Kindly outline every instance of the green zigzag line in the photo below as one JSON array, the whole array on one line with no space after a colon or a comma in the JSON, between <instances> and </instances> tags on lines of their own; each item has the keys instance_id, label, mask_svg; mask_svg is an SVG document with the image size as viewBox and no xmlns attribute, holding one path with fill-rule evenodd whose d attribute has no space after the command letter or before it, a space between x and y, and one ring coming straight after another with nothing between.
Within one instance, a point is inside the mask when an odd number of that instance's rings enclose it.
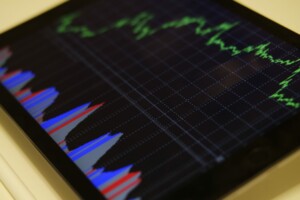
<instances>
[{"instance_id":1,"label":"green zigzag line","mask_svg":"<svg viewBox=\"0 0 300 200\"><path fill-rule=\"evenodd\" d=\"M221 39L222 35L231 30L239 24L239 22L229 23L230 22L225 22L213 27L207 27L207 20L203 17L194 17L186 16L180 19L166 22L155 28L151 27L150 22L156 17L152 14L147 12L143 12L132 18L123 18L116 21L110 25L94 30L85 25L73 25L74 21L82 14L78 13L73 13L62 17L57 28L57 32L62 34L65 33L73 33L82 38L92 38L106 33L110 31L130 27L133 34L136 40L141 40L151 36L159 32L169 29L177 29L192 25L195 25L195 35L203 37L211 35L206 42L206 46L218 46L221 52L227 52L232 56L236 56L241 54L250 53L260 58L268 61L274 64L278 64L286 66L290 66L300 62L300 58L294 60L274 58L274 56L270 54L270 42L257 45L250 45L242 49L234 45L227 45L225 41ZM283 102L287 106L295 108L299 108L300 104L293 99L295 98L288 98L281 92L288 87L295 76L299 74L299 68L293 74L279 84L281 88L269 97L275 99L279 102Z\"/></svg>"}]
</instances>

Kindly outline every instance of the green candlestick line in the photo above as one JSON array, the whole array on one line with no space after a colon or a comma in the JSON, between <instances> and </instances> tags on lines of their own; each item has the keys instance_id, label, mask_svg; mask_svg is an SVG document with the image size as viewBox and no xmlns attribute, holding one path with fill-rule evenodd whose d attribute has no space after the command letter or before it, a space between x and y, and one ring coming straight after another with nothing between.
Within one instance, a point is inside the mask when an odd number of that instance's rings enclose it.
<instances>
[{"instance_id":1,"label":"green candlestick line","mask_svg":"<svg viewBox=\"0 0 300 200\"><path fill-rule=\"evenodd\" d=\"M292 65L298 62L300 62L300 58L295 60L288 60L278 59L273 56L269 54L270 49L269 47L271 43L267 43L256 45L251 45L240 50L237 46L231 45L226 45L225 41L221 39L221 35L229 31L239 24L238 22L232 23L225 22L218 25L214 27L205 27L207 24L207 20L202 17L192 17L186 16L178 20L166 22L156 28L151 27L149 23L154 19L154 15L146 12L143 12L132 18L123 18L118 20L110 25L94 30L85 25L74 25L73 23L80 15L80 13L75 13L64 16L61 20L57 28L57 33L74 33L78 34L81 38L91 38L108 32L113 30L120 29L127 27L131 27L131 30L137 40L140 40L151 36L161 31L168 29L172 29L180 28L191 25L195 25L195 35L205 37L203 36L213 35L207 40L206 45L209 46L218 46L221 51L226 51L233 56L239 55L243 53L253 53L254 55L267 60L272 63L285 65L288 66Z\"/></svg>"},{"instance_id":2,"label":"green candlestick line","mask_svg":"<svg viewBox=\"0 0 300 200\"><path fill-rule=\"evenodd\" d=\"M289 98L283 93L282 92L284 89L289 87L291 83L294 79L294 77L300 74L300 68L299 66L291 75L281 82L279 83L280 87L280 89L276 91L272 96L271 94L270 98L276 99L278 102L282 102L285 103L286 106L292 107L298 109L296 108L300 108L300 102L296 102L294 98Z\"/></svg>"},{"instance_id":3,"label":"green candlestick line","mask_svg":"<svg viewBox=\"0 0 300 200\"><path fill-rule=\"evenodd\" d=\"M275 64L279 64L287 66L290 66L300 62L300 58L294 60L274 58L275 56L269 55L271 42L255 45L250 45L244 48L240 48L234 45L227 45L221 36L231 30L239 24L238 22L231 23L225 22L213 27L206 27L207 23L206 19L202 17L192 17L186 16L178 20L166 22L155 28L151 27L150 22L155 18L154 14L143 12L132 18L123 18L118 20L110 25L94 30L85 25L76 25L72 23L82 14L78 13L73 13L62 17L57 28L57 33L71 33L78 34L82 38L92 38L106 33L113 30L118 30L124 28L129 27L136 40L141 40L151 36L161 31L168 29L176 29L192 25L195 25L195 35L203 37L211 35L207 40L205 44L208 46L219 46L220 51L227 52L232 56L236 56L245 53L251 54ZM293 98L286 98L282 91L288 86L293 77L300 73L296 70L291 76L284 81L280 83L281 88L269 97L275 99L279 102L284 102L288 106L299 108L299 103L296 103Z\"/></svg>"}]
</instances>

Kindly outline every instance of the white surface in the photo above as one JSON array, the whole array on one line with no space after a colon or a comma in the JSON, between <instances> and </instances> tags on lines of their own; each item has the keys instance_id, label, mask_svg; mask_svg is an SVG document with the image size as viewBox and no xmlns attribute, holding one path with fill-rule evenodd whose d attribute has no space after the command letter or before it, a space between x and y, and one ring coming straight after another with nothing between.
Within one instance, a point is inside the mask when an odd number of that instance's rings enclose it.
<instances>
[{"instance_id":1,"label":"white surface","mask_svg":"<svg viewBox=\"0 0 300 200\"><path fill-rule=\"evenodd\" d=\"M265 16L295 32L299 34L300 34L300 12L299 14L300 6L300 0L234 0L248 7Z\"/></svg>"},{"instance_id":2,"label":"white surface","mask_svg":"<svg viewBox=\"0 0 300 200\"><path fill-rule=\"evenodd\" d=\"M11 195L14 199L20 199L33 200L35 199L33 195L30 191L17 175L2 156L0 154L0 180L3 184L3 185Z\"/></svg>"},{"instance_id":3,"label":"white surface","mask_svg":"<svg viewBox=\"0 0 300 200\"><path fill-rule=\"evenodd\" d=\"M0 180L0 199L3 200L15 200L13 198L2 183L1 182Z\"/></svg>"},{"instance_id":4,"label":"white surface","mask_svg":"<svg viewBox=\"0 0 300 200\"><path fill-rule=\"evenodd\" d=\"M0 32L3 32L21 23L50 9L66 1L67 0L0 0Z\"/></svg>"},{"instance_id":5,"label":"white surface","mask_svg":"<svg viewBox=\"0 0 300 200\"><path fill-rule=\"evenodd\" d=\"M21 134L20 130L12 123L6 120L9 120L0 107L0 158L5 158L0 160L0 178L5 186L12 191L11 195L17 200L29 200L33 199L42 200L56 200L61 199L57 192L53 188L32 162L22 148L16 144L15 140L9 134L20 134L20 139L25 143L29 141ZM31 150L30 155L36 158L38 151ZM4 129L4 124L9 127L9 131L5 127Z\"/></svg>"}]
</instances>

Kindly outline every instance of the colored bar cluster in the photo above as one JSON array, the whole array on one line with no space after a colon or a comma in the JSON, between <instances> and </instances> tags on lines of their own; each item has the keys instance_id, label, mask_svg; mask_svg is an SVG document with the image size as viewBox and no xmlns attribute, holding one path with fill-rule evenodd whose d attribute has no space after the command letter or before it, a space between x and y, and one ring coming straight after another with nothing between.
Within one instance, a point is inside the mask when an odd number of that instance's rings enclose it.
<instances>
[{"instance_id":1,"label":"colored bar cluster","mask_svg":"<svg viewBox=\"0 0 300 200\"><path fill-rule=\"evenodd\" d=\"M7 69L6 68L2 68L1 66L0 71L0 76L4 75Z\"/></svg>"},{"instance_id":2,"label":"colored bar cluster","mask_svg":"<svg viewBox=\"0 0 300 200\"><path fill-rule=\"evenodd\" d=\"M89 107L91 103L88 103L71 110L61 115L44 122L41 125L60 146L73 161L88 177L92 182L107 199L114 200L125 200L129 193L141 183L141 172L130 172L132 166L124 168L111 172L104 172L104 169L94 169L93 165L113 147L119 140L123 134L121 133L114 134L108 133L86 143L78 148L71 150L68 149L65 139L69 133L79 124L104 104L104 103Z\"/></svg>"},{"instance_id":3,"label":"colored bar cluster","mask_svg":"<svg viewBox=\"0 0 300 200\"><path fill-rule=\"evenodd\" d=\"M8 72L7 68L3 67L3 66L13 54L7 46L6 48L0 49L0 81L15 97L28 112L39 122L41 126L61 148L86 175L105 197L110 200L125 200L131 191L139 185L141 181L141 172L130 172L132 165L115 171L109 172L104 172L104 169L97 169L93 168L96 162L102 157L119 141L123 134L121 133L114 134L108 133L92 140L77 148L69 151L66 141L68 134L97 110L105 104L101 103L91 107L91 103L87 103L46 121L44 121L44 113L55 101L59 94L59 92L53 87L38 91L33 92L31 88L27 88L26 85L36 77L32 72L19 70Z\"/></svg>"},{"instance_id":4,"label":"colored bar cluster","mask_svg":"<svg viewBox=\"0 0 300 200\"><path fill-rule=\"evenodd\" d=\"M64 143L64 141L68 134L82 122L89 116L94 113L97 109L101 107L103 104L99 104L92 107L89 107L90 103L87 103L82 106L78 107L67 112L63 114L49 120L41 123L41 125L44 129L63 149L65 148Z\"/></svg>"},{"instance_id":5,"label":"colored bar cluster","mask_svg":"<svg viewBox=\"0 0 300 200\"><path fill-rule=\"evenodd\" d=\"M39 121L41 121L44 115L44 111L50 106L52 105L59 94L55 88L50 88L36 92L32 92L30 88L28 88L21 90L24 86L34 78L34 75L30 72L24 72L20 70L12 72L3 74L0 78L2 83L18 100L23 106L33 117Z\"/></svg>"},{"instance_id":6,"label":"colored bar cluster","mask_svg":"<svg viewBox=\"0 0 300 200\"><path fill-rule=\"evenodd\" d=\"M98 169L93 171L89 173L89 177L97 188L109 199L114 200L121 200L126 199L129 193L133 190L139 185L141 181L140 177L141 173L139 172L130 172L132 165L120 169L115 171L108 172L104 172L104 169Z\"/></svg>"},{"instance_id":7,"label":"colored bar cluster","mask_svg":"<svg viewBox=\"0 0 300 200\"><path fill-rule=\"evenodd\" d=\"M78 148L74 150L67 153L70 158L80 167L82 171L87 172L89 171L91 167L89 163L96 163L98 159L105 155L105 153L109 151L119 140L123 134L119 133L114 135L108 134L107 134L89 142Z\"/></svg>"}]
</instances>

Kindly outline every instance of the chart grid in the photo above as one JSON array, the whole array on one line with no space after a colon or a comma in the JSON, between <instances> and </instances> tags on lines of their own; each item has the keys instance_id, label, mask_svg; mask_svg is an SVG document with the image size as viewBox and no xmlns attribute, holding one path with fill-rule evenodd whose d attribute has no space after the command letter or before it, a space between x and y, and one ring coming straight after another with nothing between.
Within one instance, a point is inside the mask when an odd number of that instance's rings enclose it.
<instances>
[{"instance_id":1,"label":"chart grid","mask_svg":"<svg viewBox=\"0 0 300 200\"><path fill-rule=\"evenodd\" d=\"M47 27L10 45L14 52L14 58L8 61L9 70L14 70L21 66L36 73L36 79L27 85L35 91L53 86L61 93L45 113L45 119L50 119L86 102L105 102L105 106L95 110L89 118L78 125L65 139L71 151L106 133L123 133L117 144L95 163L94 167L115 170L133 163L135 171L141 171L142 182L132 193L130 197L140 196L144 199L158 199L191 177L205 172L212 167L225 160L242 147L246 146L253 140L280 123L298 113L296 109L269 97L280 88L279 83L288 77L298 68L300 62L290 66L277 64L252 53L243 53L233 56L229 50L225 51L216 45L207 45L208 41L216 33L200 36L195 33L195 24L163 30L142 39L137 39L130 26L112 30L92 37L82 37L76 28L71 32L59 33L60 18ZM208 0L198 1L189 0L176 2L165 0L156 3L150 0L138 1L127 1L113 0L96 2L81 9L79 17L70 26L83 25L91 30L99 30L125 17L132 18L143 12L151 13L154 17L147 24L152 27L158 27L165 23L187 17L204 17L207 21L206 27L215 27L225 22L239 24L218 36L227 44L243 48L251 45L270 44L268 53L274 57L284 60L299 60L300 54L298 49L277 38L227 10L216 3ZM284 91L286 95L299 101L299 80L295 79Z\"/></svg>"}]
</instances>

